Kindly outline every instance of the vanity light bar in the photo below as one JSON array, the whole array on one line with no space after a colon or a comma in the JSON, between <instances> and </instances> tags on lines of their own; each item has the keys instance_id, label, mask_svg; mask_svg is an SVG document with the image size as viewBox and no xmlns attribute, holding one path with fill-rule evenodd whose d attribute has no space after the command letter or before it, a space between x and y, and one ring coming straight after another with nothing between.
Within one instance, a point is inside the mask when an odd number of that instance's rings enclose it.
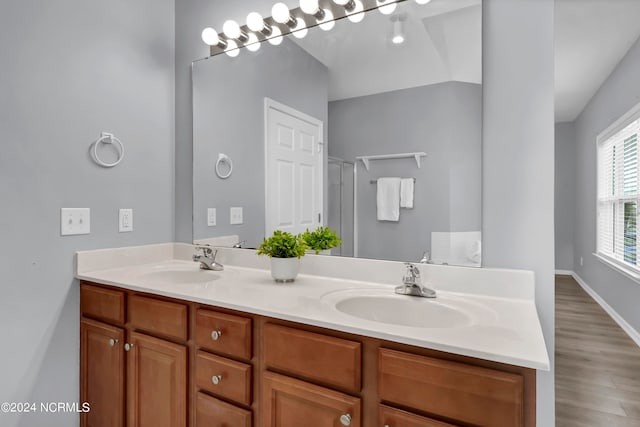
<instances>
[{"instance_id":1,"label":"vanity light bar","mask_svg":"<svg viewBox=\"0 0 640 427\"><path fill-rule=\"evenodd\" d=\"M223 53L236 57L243 46L252 51L258 50L261 42L266 40L275 45L281 43L283 35L292 34L299 38L304 37L310 27L320 26L324 30L330 30L335 25L335 21L346 18L353 22L358 22L363 19L365 12L378 8L383 13L387 13L398 4L410 0L300 0L300 8L290 9L283 3L276 3L272 11L273 16L264 18L254 11L247 16L247 24L242 26L231 20L225 22L223 33L218 33L212 28L206 28L202 33L203 41L210 46L210 55L214 56ZM419 4L427 4L431 0L414 0Z\"/></svg>"}]
</instances>

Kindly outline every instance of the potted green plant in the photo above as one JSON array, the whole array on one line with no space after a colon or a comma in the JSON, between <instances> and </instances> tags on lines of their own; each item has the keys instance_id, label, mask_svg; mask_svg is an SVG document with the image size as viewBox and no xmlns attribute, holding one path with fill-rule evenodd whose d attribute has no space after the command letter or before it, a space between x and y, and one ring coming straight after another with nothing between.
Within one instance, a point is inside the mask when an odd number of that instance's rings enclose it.
<instances>
[{"instance_id":1,"label":"potted green plant","mask_svg":"<svg viewBox=\"0 0 640 427\"><path fill-rule=\"evenodd\" d=\"M268 255L271 259L271 274L275 281L282 283L294 281L299 271L299 261L300 257L304 256L307 247L302 238L302 235L296 235L276 229L271 237L264 239L257 249L258 255Z\"/></svg>"},{"instance_id":2,"label":"potted green plant","mask_svg":"<svg viewBox=\"0 0 640 427\"><path fill-rule=\"evenodd\" d=\"M328 227L319 226L316 230L312 231L306 230L302 236L304 242L309 249L313 250L317 254L322 252L329 253L328 251L333 248L341 246L342 242L337 233L337 232Z\"/></svg>"}]
</instances>

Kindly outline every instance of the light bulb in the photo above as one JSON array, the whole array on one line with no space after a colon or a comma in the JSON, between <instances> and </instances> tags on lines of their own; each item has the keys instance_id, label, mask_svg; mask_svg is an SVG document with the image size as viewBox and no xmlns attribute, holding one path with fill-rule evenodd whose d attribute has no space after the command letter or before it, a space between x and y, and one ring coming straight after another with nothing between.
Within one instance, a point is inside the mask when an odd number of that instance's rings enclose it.
<instances>
[{"instance_id":1,"label":"light bulb","mask_svg":"<svg viewBox=\"0 0 640 427\"><path fill-rule=\"evenodd\" d=\"M294 37L300 39L304 38L307 34L308 33L308 29L305 22L302 18L296 18L296 22L297 22L296 26L292 33Z\"/></svg>"},{"instance_id":2,"label":"light bulb","mask_svg":"<svg viewBox=\"0 0 640 427\"><path fill-rule=\"evenodd\" d=\"M316 13L317 12L319 8L319 4L318 0L300 0L300 8L304 13L312 15Z\"/></svg>"},{"instance_id":3,"label":"light bulb","mask_svg":"<svg viewBox=\"0 0 640 427\"><path fill-rule=\"evenodd\" d=\"M272 9L272 16L274 20L278 23L285 24L290 20L290 14L289 9L286 4L282 3L276 3Z\"/></svg>"},{"instance_id":4,"label":"light bulb","mask_svg":"<svg viewBox=\"0 0 640 427\"><path fill-rule=\"evenodd\" d=\"M235 39L241 36L241 31L240 27L238 23L232 20L227 20L223 25L223 31L226 36L231 39Z\"/></svg>"},{"instance_id":5,"label":"light bulb","mask_svg":"<svg viewBox=\"0 0 640 427\"><path fill-rule=\"evenodd\" d=\"M227 42L227 46L225 50L226 54L231 57L235 57L239 55L239 49L237 43L233 40L228 40Z\"/></svg>"},{"instance_id":6,"label":"light bulb","mask_svg":"<svg viewBox=\"0 0 640 427\"><path fill-rule=\"evenodd\" d=\"M378 9L382 14L386 15L390 14L394 12L397 6L397 3L393 0L376 0L376 3L378 7Z\"/></svg>"},{"instance_id":7,"label":"light bulb","mask_svg":"<svg viewBox=\"0 0 640 427\"><path fill-rule=\"evenodd\" d=\"M245 47L250 51L254 52L260 49L260 41L257 36L253 33L249 33L247 42L245 43Z\"/></svg>"},{"instance_id":8,"label":"light bulb","mask_svg":"<svg viewBox=\"0 0 640 427\"><path fill-rule=\"evenodd\" d=\"M272 26L272 33L268 40L272 45L278 45L282 43L283 39L283 37L280 28L276 26Z\"/></svg>"},{"instance_id":9,"label":"light bulb","mask_svg":"<svg viewBox=\"0 0 640 427\"><path fill-rule=\"evenodd\" d=\"M335 25L334 16L330 9L324 9L324 19L321 21L319 21L319 27L323 30L328 31L332 29Z\"/></svg>"},{"instance_id":10,"label":"light bulb","mask_svg":"<svg viewBox=\"0 0 640 427\"><path fill-rule=\"evenodd\" d=\"M248 28L253 31L262 31L264 27L264 22L263 18L259 13L255 12L251 12L247 17L246 22Z\"/></svg>"},{"instance_id":11,"label":"light bulb","mask_svg":"<svg viewBox=\"0 0 640 427\"><path fill-rule=\"evenodd\" d=\"M422 5L428 4L431 0L416 0L416 3Z\"/></svg>"},{"instance_id":12,"label":"light bulb","mask_svg":"<svg viewBox=\"0 0 640 427\"><path fill-rule=\"evenodd\" d=\"M202 31L202 39L207 45L211 46L215 46L219 44L220 40L217 31L210 27L206 28Z\"/></svg>"},{"instance_id":13,"label":"light bulb","mask_svg":"<svg viewBox=\"0 0 640 427\"><path fill-rule=\"evenodd\" d=\"M341 6L345 6L351 0L333 0L334 3Z\"/></svg>"},{"instance_id":14,"label":"light bulb","mask_svg":"<svg viewBox=\"0 0 640 427\"><path fill-rule=\"evenodd\" d=\"M399 19L394 22L393 29L392 43L396 44L400 44L404 42L405 40L403 28L403 23Z\"/></svg>"},{"instance_id":15,"label":"light bulb","mask_svg":"<svg viewBox=\"0 0 640 427\"><path fill-rule=\"evenodd\" d=\"M363 20L365 14L364 13L364 7L361 1L359 0L353 0L355 4L355 6L353 10L349 12L347 12L347 17L351 22L356 23L357 23Z\"/></svg>"}]
</instances>

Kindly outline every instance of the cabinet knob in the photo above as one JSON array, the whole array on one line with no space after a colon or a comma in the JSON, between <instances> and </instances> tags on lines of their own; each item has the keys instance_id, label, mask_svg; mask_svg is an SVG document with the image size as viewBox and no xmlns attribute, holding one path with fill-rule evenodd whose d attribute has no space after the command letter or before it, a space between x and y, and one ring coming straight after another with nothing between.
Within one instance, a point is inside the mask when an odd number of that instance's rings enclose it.
<instances>
[{"instance_id":1,"label":"cabinet knob","mask_svg":"<svg viewBox=\"0 0 640 427\"><path fill-rule=\"evenodd\" d=\"M112 348L113 347L120 341L117 339L116 339L111 338L110 340L109 338L109 344Z\"/></svg>"},{"instance_id":2,"label":"cabinet knob","mask_svg":"<svg viewBox=\"0 0 640 427\"><path fill-rule=\"evenodd\" d=\"M218 330L216 330L211 332L211 336L212 340L216 341L217 340L222 336L222 332Z\"/></svg>"},{"instance_id":3,"label":"cabinet knob","mask_svg":"<svg viewBox=\"0 0 640 427\"><path fill-rule=\"evenodd\" d=\"M126 352L127 350L127 352L131 350L134 346L134 344L132 343L125 343L124 348Z\"/></svg>"},{"instance_id":4,"label":"cabinet knob","mask_svg":"<svg viewBox=\"0 0 640 427\"><path fill-rule=\"evenodd\" d=\"M352 418L350 414L345 414L340 416L340 423L344 426L349 426L351 423Z\"/></svg>"},{"instance_id":5,"label":"cabinet knob","mask_svg":"<svg viewBox=\"0 0 640 427\"><path fill-rule=\"evenodd\" d=\"M222 380L222 376L220 375L216 375L212 376L211 380L214 385L219 385Z\"/></svg>"}]
</instances>

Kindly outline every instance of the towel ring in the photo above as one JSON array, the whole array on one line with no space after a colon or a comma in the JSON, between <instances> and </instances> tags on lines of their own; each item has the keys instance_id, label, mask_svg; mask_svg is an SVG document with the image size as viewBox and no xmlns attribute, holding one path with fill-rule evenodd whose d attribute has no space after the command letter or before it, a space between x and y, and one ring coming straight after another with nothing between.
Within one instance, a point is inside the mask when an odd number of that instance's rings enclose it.
<instances>
[{"instance_id":1,"label":"towel ring","mask_svg":"<svg viewBox=\"0 0 640 427\"><path fill-rule=\"evenodd\" d=\"M228 178L232 174L233 168L233 164L230 158L225 154L219 152L218 158L216 162L215 168L216 174L219 178L224 179Z\"/></svg>"},{"instance_id":2,"label":"towel ring","mask_svg":"<svg viewBox=\"0 0 640 427\"><path fill-rule=\"evenodd\" d=\"M102 132L100 138L94 142L92 152L93 156L93 160L99 165L106 168L110 168L116 166L123 160L124 156L124 147L121 141L111 133L106 132ZM107 163L102 160L98 155L98 146L101 144L114 144L118 152L118 156L116 161L112 163Z\"/></svg>"}]
</instances>

